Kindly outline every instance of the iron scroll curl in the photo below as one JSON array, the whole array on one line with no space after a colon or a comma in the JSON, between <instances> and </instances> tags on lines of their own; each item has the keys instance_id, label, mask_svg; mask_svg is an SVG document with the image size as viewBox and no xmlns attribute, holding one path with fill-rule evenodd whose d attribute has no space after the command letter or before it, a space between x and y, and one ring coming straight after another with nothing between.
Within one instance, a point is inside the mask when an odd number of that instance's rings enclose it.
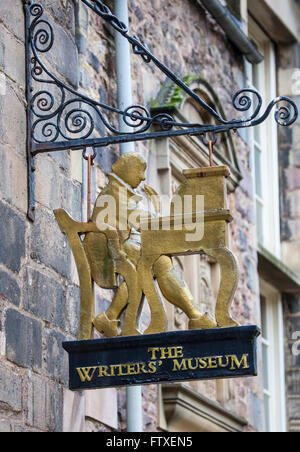
<instances>
[{"instance_id":1,"label":"iron scroll curl","mask_svg":"<svg viewBox=\"0 0 300 452\"><path fill-rule=\"evenodd\" d=\"M34 3L30 7L30 13L33 18L29 31L29 38L32 54L30 62L32 79L46 87L33 94L29 103L30 111L33 116L31 135L34 143L41 143L45 142L53 143L60 139L73 141L80 137L81 140L89 138L95 130L95 121L93 116L102 122L106 129L113 134L118 135L123 134L107 120L102 110L118 114L123 118L124 123L136 133L146 132L154 124L160 124L163 131L169 129L173 118L166 114L160 114L152 117L145 107L138 105L130 106L124 111L93 100L75 90L57 78L47 67L39 55L49 52L52 48L55 41L53 26L47 20L42 18L44 11L42 5ZM55 96L49 90L49 86L54 86L57 91Z\"/></svg>"},{"instance_id":2,"label":"iron scroll curl","mask_svg":"<svg viewBox=\"0 0 300 452\"><path fill-rule=\"evenodd\" d=\"M144 61L148 64L152 62L176 84L182 89L221 124L235 124L243 127L257 125L264 121L269 116L270 112L274 106L282 101L286 102L291 106L280 106L275 113L275 119L278 124L284 126L292 125L296 120L298 116L298 109L294 101L286 97L278 97L269 104L264 114L257 118L262 108L263 102L260 93L253 89L244 89L240 90L234 95L232 103L235 109L239 111L248 111L252 109L253 103L249 95L250 93L256 97L258 102L253 114L249 118L226 120L220 116L217 112L206 103L180 79L169 69L152 54L148 47L144 44L135 36L131 36L127 26L116 17L111 11L108 6L104 5L101 0L80 0L84 3L105 20L110 23L113 28L127 39L132 46L134 54L141 56ZM186 124L187 127L194 127L200 124ZM256 119L256 124L251 122Z\"/></svg>"}]
</instances>

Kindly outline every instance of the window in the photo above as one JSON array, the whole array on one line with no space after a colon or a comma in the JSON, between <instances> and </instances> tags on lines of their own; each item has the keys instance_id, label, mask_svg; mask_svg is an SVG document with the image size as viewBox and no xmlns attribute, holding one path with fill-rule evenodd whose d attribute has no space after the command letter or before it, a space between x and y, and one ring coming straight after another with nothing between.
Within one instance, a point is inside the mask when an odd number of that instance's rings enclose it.
<instances>
[{"instance_id":1,"label":"window","mask_svg":"<svg viewBox=\"0 0 300 452\"><path fill-rule=\"evenodd\" d=\"M257 220L257 235L258 243L280 259L280 227L279 204L279 188L278 155L277 126L271 114L270 117L264 123L250 131L250 139L252 150L252 162L255 191L256 214ZM260 93L264 101L263 110L277 96L276 89L276 60L274 44L254 21L249 20L249 33L250 37L256 44L259 50L264 56L264 61L258 65L248 65L248 78L249 86Z\"/></svg>"},{"instance_id":2,"label":"window","mask_svg":"<svg viewBox=\"0 0 300 452\"><path fill-rule=\"evenodd\" d=\"M265 430L268 432L284 432L286 429L285 412L285 398L284 361L283 328L282 308L280 294L272 287L263 281L261 281L261 326L262 334L261 338L263 383L264 407Z\"/></svg>"},{"instance_id":3,"label":"window","mask_svg":"<svg viewBox=\"0 0 300 452\"><path fill-rule=\"evenodd\" d=\"M261 313L262 345L262 350L263 372L263 382L264 390L263 388L264 398L264 405L265 427L266 431L270 432L270 403L271 399L269 370L270 366L270 347L269 336L267 326L267 310L266 301L265 297L261 296Z\"/></svg>"}]
</instances>

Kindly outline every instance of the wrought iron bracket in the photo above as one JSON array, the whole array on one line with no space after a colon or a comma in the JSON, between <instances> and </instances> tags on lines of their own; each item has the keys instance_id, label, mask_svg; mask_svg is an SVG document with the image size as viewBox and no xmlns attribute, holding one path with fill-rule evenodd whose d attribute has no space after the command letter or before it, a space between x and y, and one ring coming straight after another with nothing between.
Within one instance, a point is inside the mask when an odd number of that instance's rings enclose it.
<instances>
[{"instance_id":1,"label":"wrought iron bracket","mask_svg":"<svg viewBox=\"0 0 300 452\"><path fill-rule=\"evenodd\" d=\"M34 221L35 207L35 156L39 154L60 151L84 149L88 147L98 148L121 143L143 141L182 135L203 136L209 133L218 134L261 124L270 114L275 106L275 120L281 126L291 126L298 117L297 105L288 97L278 97L271 102L263 113L262 110L262 96L256 91L248 88L238 91L233 98L233 106L239 112L250 112L248 117L226 120L153 55L147 46L136 37L130 35L127 26L119 20L101 0L79 0L109 24L129 42L135 55L139 55L146 64L153 64L198 104L210 114L215 124L182 123L175 121L171 115L163 113L152 116L145 106L135 105L129 106L123 111L90 98L80 93L75 89L61 80L50 68L46 56L55 46L54 28L47 18L40 1L24 0L26 19L26 63L27 85L27 142L29 189L29 204L28 217ZM128 128L128 133L121 132L118 126L120 118Z\"/></svg>"}]
</instances>

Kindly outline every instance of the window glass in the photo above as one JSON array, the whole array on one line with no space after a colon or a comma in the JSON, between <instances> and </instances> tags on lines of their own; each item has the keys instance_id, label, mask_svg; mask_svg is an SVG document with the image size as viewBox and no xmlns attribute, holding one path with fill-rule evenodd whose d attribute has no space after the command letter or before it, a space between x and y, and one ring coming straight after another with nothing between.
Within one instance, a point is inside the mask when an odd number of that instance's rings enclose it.
<instances>
[{"instance_id":1,"label":"window glass","mask_svg":"<svg viewBox=\"0 0 300 452\"><path fill-rule=\"evenodd\" d=\"M261 245L278 258L280 258L280 225L279 202L279 182L278 159L278 149L277 126L272 115L260 125L255 127L250 131L252 152L252 163L254 184L257 226L257 236L258 244ZM273 43L258 25L249 18L249 37L253 41L264 58L262 63L248 67L248 80L249 88L253 89L260 93L263 101L263 105L260 114L260 116L272 99L276 98L276 62L275 47ZM257 105L256 96L253 96L253 111Z\"/></svg>"}]
</instances>

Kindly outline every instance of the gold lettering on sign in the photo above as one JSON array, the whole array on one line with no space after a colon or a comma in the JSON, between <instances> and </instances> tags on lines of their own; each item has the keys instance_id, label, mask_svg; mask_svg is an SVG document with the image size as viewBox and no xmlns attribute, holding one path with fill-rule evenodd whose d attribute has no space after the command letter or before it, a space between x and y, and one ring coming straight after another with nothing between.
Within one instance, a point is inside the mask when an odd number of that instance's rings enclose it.
<instances>
[{"instance_id":1,"label":"gold lettering on sign","mask_svg":"<svg viewBox=\"0 0 300 452\"><path fill-rule=\"evenodd\" d=\"M149 348L147 353L151 353L151 360L161 359L160 360L166 359L183 358L183 348L182 346L179 346L175 347L171 347ZM159 356L156 355L158 354Z\"/></svg>"},{"instance_id":2,"label":"gold lettering on sign","mask_svg":"<svg viewBox=\"0 0 300 452\"><path fill-rule=\"evenodd\" d=\"M231 358L231 365L230 370L236 370L235 367L236 365L236 368L240 369L243 364L243 369L249 369L248 363L247 361L248 355L243 355L240 361L238 359L236 355L232 355Z\"/></svg>"},{"instance_id":3,"label":"gold lettering on sign","mask_svg":"<svg viewBox=\"0 0 300 452\"><path fill-rule=\"evenodd\" d=\"M186 359L182 359L180 363L177 359L174 359L173 362L174 363L173 372L176 371L187 370Z\"/></svg>"},{"instance_id":4,"label":"gold lettering on sign","mask_svg":"<svg viewBox=\"0 0 300 452\"><path fill-rule=\"evenodd\" d=\"M117 364L106 366L106 365L91 367L87 367L75 368L78 374L82 383L91 382L96 375L98 379L99 378L108 377L116 377L133 375L148 374L155 374L157 370L157 363L152 361L148 363ZM158 364L160 367L160 361ZM98 371L96 374L96 369Z\"/></svg>"},{"instance_id":5,"label":"gold lettering on sign","mask_svg":"<svg viewBox=\"0 0 300 452\"><path fill-rule=\"evenodd\" d=\"M90 382L95 378L118 377L138 375L155 374L159 367L166 365L170 361L171 368L172 372L180 372L202 370L227 369L233 372L238 370L250 368L248 361L249 355L245 354L240 358L235 355L224 355L188 358L184 358L184 352L182 346L172 347L158 347L148 348L147 351L152 361L147 362L129 363L123 363L86 367L81 367L75 368L78 374L82 383Z\"/></svg>"},{"instance_id":6,"label":"gold lettering on sign","mask_svg":"<svg viewBox=\"0 0 300 452\"><path fill-rule=\"evenodd\" d=\"M176 359L173 360L173 372L181 371L194 370L201 369L199 370L210 369L227 368L232 371L243 369L249 369L248 359L249 355L245 353L239 361L238 357L236 355L216 356L205 357L197 358L184 358L180 360Z\"/></svg>"},{"instance_id":7,"label":"gold lettering on sign","mask_svg":"<svg viewBox=\"0 0 300 452\"><path fill-rule=\"evenodd\" d=\"M98 377L100 378L104 376L109 377L107 376L111 376L108 373L108 366L100 366L98 367L99 371Z\"/></svg>"},{"instance_id":8,"label":"gold lettering on sign","mask_svg":"<svg viewBox=\"0 0 300 452\"><path fill-rule=\"evenodd\" d=\"M224 356L226 357L220 356L218 359L218 365L220 368L224 368L228 367L229 363L229 356ZM223 358L225 359L225 363L223 363Z\"/></svg>"},{"instance_id":9,"label":"gold lettering on sign","mask_svg":"<svg viewBox=\"0 0 300 452\"><path fill-rule=\"evenodd\" d=\"M188 367L190 370L194 370L198 369L199 365L198 367L198 360L194 358L192 358L187 360L188 362Z\"/></svg>"},{"instance_id":10,"label":"gold lettering on sign","mask_svg":"<svg viewBox=\"0 0 300 452\"><path fill-rule=\"evenodd\" d=\"M207 365L206 358L198 358L199 360L199 368L202 369L206 369L207 367Z\"/></svg>"},{"instance_id":11,"label":"gold lettering on sign","mask_svg":"<svg viewBox=\"0 0 300 452\"><path fill-rule=\"evenodd\" d=\"M77 371L80 377L81 381L82 382L84 383L86 381L90 382L93 378L97 367L85 367L83 368L76 368Z\"/></svg>"}]
</instances>

